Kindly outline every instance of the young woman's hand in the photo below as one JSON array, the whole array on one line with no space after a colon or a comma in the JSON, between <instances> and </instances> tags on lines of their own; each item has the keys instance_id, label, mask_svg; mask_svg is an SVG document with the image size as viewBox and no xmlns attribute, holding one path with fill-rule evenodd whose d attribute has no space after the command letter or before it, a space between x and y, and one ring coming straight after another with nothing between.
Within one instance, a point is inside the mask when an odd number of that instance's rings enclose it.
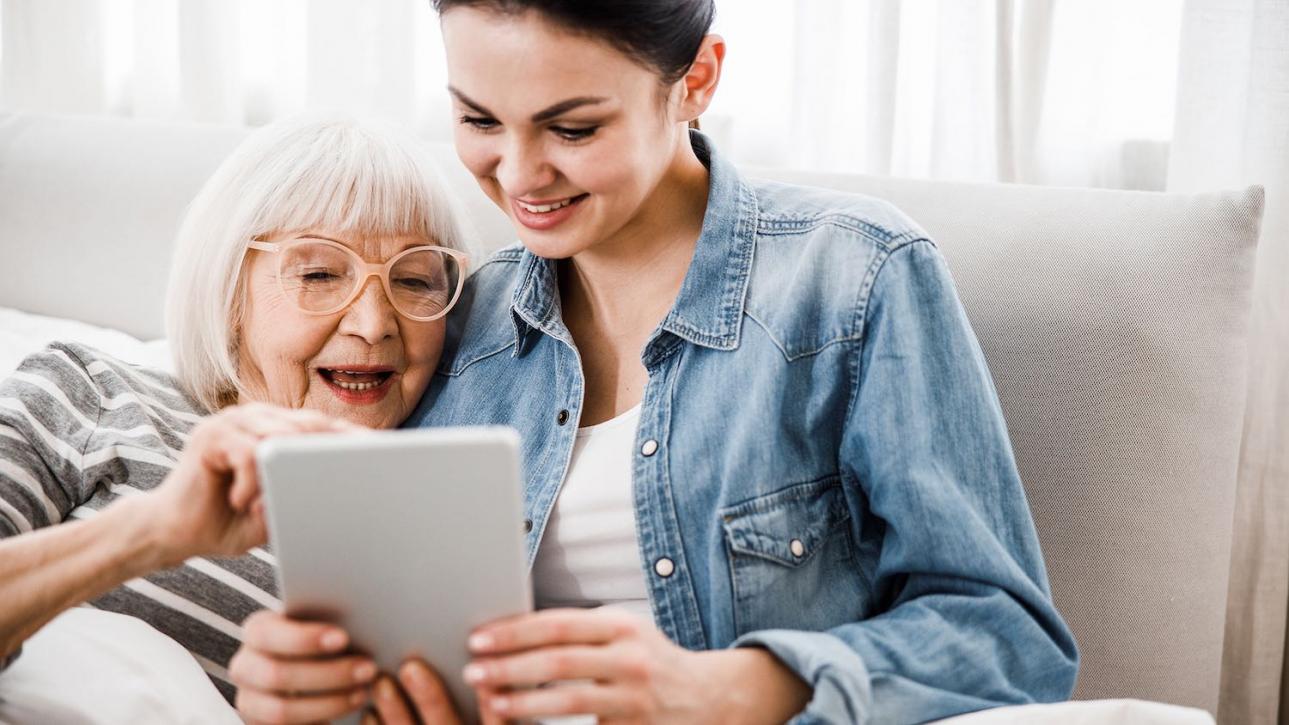
<instances>
[{"instance_id":1,"label":"young woman's hand","mask_svg":"<svg viewBox=\"0 0 1289 725\"><path fill-rule=\"evenodd\" d=\"M339 432L359 429L357 425L312 411L287 409L263 404L248 404L230 407L203 420L195 428L177 464L160 487L140 497L145 516L153 523L161 566L175 566L191 556L235 556L265 542L267 534L263 518L254 449L261 440L271 436L318 432Z\"/></svg>"},{"instance_id":2,"label":"young woman's hand","mask_svg":"<svg viewBox=\"0 0 1289 725\"><path fill-rule=\"evenodd\" d=\"M476 659L464 671L465 680L477 690L484 711L504 720L577 714L596 714L601 723L631 722L703 723L712 722L782 722L802 710L810 699L810 688L767 651L751 648L692 653L672 643L651 623L624 611L605 609L552 609L494 622L473 632L469 645Z\"/></svg>"}]
</instances>

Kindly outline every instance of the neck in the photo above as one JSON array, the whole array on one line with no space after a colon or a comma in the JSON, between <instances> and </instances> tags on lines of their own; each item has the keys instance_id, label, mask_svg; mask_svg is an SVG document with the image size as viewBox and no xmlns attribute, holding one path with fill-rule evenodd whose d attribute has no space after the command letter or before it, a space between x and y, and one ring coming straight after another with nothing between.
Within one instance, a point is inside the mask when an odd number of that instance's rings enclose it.
<instances>
[{"instance_id":1,"label":"neck","mask_svg":"<svg viewBox=\"0 0 1289 725\"><path fill-rule=\"evenodd\" d=\"M707 205L708 171L695 154L686 131L680 135L672 161L662 179L634 219L615 235L576 255L562 264L560 278L563 316L595 321L603 328L627 334L652 331L674 303L697 246Z\"/></svg>"}]
</instances>

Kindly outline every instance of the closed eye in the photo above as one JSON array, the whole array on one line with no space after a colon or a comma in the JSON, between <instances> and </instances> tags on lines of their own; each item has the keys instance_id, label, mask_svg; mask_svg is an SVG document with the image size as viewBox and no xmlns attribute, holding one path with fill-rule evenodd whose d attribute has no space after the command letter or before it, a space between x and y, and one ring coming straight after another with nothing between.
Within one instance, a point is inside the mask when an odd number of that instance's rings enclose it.
<instances>
[{"instance_id":1,"label":"closed eye","mask_svg":"<svg viewBox=\"0 0 1289 725\"><path fill-rule=\"evenodd\" d=\"M576 142L587 139L594 135L600 127L598 126L593 126L581 128L573 128L561 126L549 126L550 130L564 140Z\"/></svg>"},{"instance_id":2,"label":"closed eye","mask_svg":"<svg viewBox=\"0 0 1289 725\"><path fill-rule=\"evenodd\" d=\"M472 116L467 114L463 114L459 118L460 123L481 131L491 130L501 125L495 119L484 116Z\"/></svg>"}]
</instances>

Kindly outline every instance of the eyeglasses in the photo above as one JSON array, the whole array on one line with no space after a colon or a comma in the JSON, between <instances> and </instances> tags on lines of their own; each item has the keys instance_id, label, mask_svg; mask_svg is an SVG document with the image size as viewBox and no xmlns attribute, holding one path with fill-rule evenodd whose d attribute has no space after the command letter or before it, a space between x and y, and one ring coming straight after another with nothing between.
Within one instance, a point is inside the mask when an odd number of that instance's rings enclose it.
<instances>
[{"instance_id":1,"label":"eyeglasses","mask_svg":"<svg viewBox=\"0 0 1289 725\"><path fill-rule=\"evenodd\" d=\"M350 248L331 240L302 237L284 242L249 241L248 248L278 255L277 277L283 295L307 315L330 315L347 308L359 295L371 276L379 277L389 301L398 313L414 321L430 321L445 316L458 300L464 281L463 270L468 261L467 255L454 249L434 246L417 246L402 251L382 264L368 263Z\"/></svg>"}]
</instances>

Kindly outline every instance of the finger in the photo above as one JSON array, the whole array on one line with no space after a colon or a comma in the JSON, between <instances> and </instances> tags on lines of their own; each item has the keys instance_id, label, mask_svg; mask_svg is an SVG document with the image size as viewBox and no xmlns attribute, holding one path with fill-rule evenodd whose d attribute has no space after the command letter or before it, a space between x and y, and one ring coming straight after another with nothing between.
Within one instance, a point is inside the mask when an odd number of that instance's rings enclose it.
<instances>
[{"instance_id":1,"label":"finger","mask_svg":"<svg viewBox=\"0 0 1289 725\"><path fill-rule=\"evenodd\" d=\"M645 664L612 648L601 646L570 646L566 647L545 647L510 656L476 660L470 663L463 672L464 680L473 687L490 687L499 689L536 685L559 680L590 679L603 681L628 679L637 680L644 674Z\"/></svg>"},{"instance_id":2,"label":"finger","mask_svg":"<svg viewBox=\"0 0 1289 725\"><path fill-rule=\"evenodd\" d=\"M413 715L397 685L388 677L381 677L374 688L374 699L376 708L380 721L385 725L416 725ZM454 719L447 722L456 722Z\"/></svg>"},{"instance_id":3,"label":"finger","mask_svg":"<svg viewBox=\"0 0 1289 725\"><path fill-rule=\"evenodd\" d=\"M496 654L555 645L584 644L602 644L618 639L638 634L644 625L640 619L628 613L609 610L549 609L493 622L475 630L469 637L468 646L473 655Z\"/></svg>"},{"instance_id":4,"label":"finger","mask_svg":"<svg viewBox=\"0 0 1289 725\"><path fill-rule=\"evenodd\" d=\"M267 610L261 610L247 617L243 626L244 646L258 650L263 654L290 657L314 657L340 654L348 645L350 640L345 630L330 624L293 619L283 614Z\"/></svg>"},{"instance_id":5,"label":"finger","mask_svg":"<svg viewBox=\"0 0 1289 725\"><path fill-rule=\"evenodd\" d=\"M641 697L637 692L627 688L593 684L571 683L541 689L493 693L487 700L487 707L506 720L549 716L591 714L603 717L624 717L642 714Z\"/></svg>"},{"instance_id":6,"label":"finger","mask_svg":"<svg viewBox=\"0 0 1289 725\"><path fill-rule=\"evenodd\" d=\"M245 511L251 502L259 496L260 492L258 477L258 468L254 449L255 441L243 441L236 450L229 450L229 459L234 471L233 484L229 492L229 502L233 509L240 512Z\"/></svg>"},{"instance_id":7,"label":"finger","mask_svg":"<svg viewBox=\"0 0 1289 725\"><path fill-rule=\"evenodd\" d=\"M411 701L422 721L428 723L454 723L459 721L459 715L451 696L443 682L426 663L420 660L411 660L400 667L399 678L403 691Z\"/></svg>"},{"instance_id":8,"label":"finger","mask_svg":"<svg viewBox=\"0 0 1289 725\"><path fill-rule=\"evenodd\" d=\"M246 503L254 497L258 490L254 453L258 438L224 419L194 435L190 449L185 455L195 455L199 466L219 478L231 477L234 482L228 494L230 506L238 511L243 510Z\"/></svg>"},{"instance_id":9,"label":"finger","mask_svg":"<svg viewBox=\"0 0 1289 725\"><path fill-rule=\"evenodd\" d=\"M493 696L500 694L497 690L484 688L474 690L478 704L480 720L482 725L505 725L506 720L487 705Z\"/></svg>"},{"instance_id":10,"label":"finger","mask_svg":"<svg viewBox=\"0 0 1289 725\"><path fill-rule=\"evenodd\" d=\"M309 723L336 719L357 709L368 701L368 695L364 687L349 692L293 697L285 697L248 688L239 688L236 699L236 708L247 720L277 723Z\"/></svg>"},{"instance_id":11,"label":"finger","mask_svg":"<svg viewBox=\"0 0 1289 725\"><path fill-rule=\"evenodd\" d=\"M376 665L368 657L350 656L325 659L285 659L269 657L254 649L242 648L229 662L229 674L234 684L265 692L288 693L317 693L342 692L369 685L377 675Z\"/></svg>"}]
</instances>

